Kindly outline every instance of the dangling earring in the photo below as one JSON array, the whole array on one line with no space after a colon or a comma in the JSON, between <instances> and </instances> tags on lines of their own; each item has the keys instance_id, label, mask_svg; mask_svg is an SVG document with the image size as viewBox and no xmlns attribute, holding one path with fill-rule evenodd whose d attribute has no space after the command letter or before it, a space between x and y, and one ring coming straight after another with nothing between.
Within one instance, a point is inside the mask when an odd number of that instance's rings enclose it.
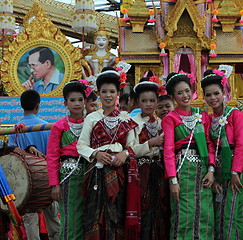
<instances>
[{"instance_id":1,"label":"dangling earring","mask_svg":"<svg viewBox=\"0 0 243 240\"><path fill-rule=\"evenodd\" d=\"M226 107L226 96L224 94L223 99L223 111Z\"/></svg>"},{"instance_id":2,"label":"dangling earring","mask_svg":"<svg viewBox=\"0 0 243 240\"><path fill-rule=\"evenodd\" d=\"M207 104L206 102L205 111L208 112L209 104L208 106L208 102Z\"/></svg>"},{"instance_id":3,"label":"dangling earring","mask_svg":"<svg viewBox=\"0 0 243 240\"><path fill-rule=\"evenodd\" d=\"M205 104L206 103L205 107L205 111L208 112L208 108L209 108L208 104L205 99L204 97Z\"/></svg>"}]
</instances>

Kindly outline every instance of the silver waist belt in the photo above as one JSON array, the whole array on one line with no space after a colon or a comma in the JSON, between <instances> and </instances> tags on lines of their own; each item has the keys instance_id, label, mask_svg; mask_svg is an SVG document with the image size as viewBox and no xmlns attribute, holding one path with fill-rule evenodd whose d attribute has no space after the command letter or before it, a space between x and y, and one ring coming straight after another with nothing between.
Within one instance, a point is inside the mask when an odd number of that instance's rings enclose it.
<instances>
[{"instance_id":1,"label":"silver waist belt","mask_svg":"<svg viewBox=\"0 0 243 240\"><path fill-rule=\"evenodd\" d=\"M157 157L158 158L139 158L138 161L138 167L139 167L146 163L149 164L157 162L157 163L161 162L161 159Z\"/></svg>"},{"instance_id":2,"label":"silver waist belt","mask_svg":"<svg viewBox=\"0 0 243 240\"><path fill-rule=\"evenodd\" d=\"M71 158L67 158L69 159L65 159L62 163L61 161L61 165L60 172L63 174L68 174L72 172L73 171L72 175L73 174L76 175L80 174L80 173L82 169L82 164L80 163L78 163L78 159Z\"/></svg>"},{"instance_id":3,"label":"silver waist belt","mask_svg":"<svg viewBox=\"0 0 243 240\"><path fill-rule=\"evenodd\" d=\"M176 154L177 161L183 159L184 155L186 159L190 162L201 162L201 160L197 150L195 149L188 149L188 151L185 150L187 149L181 149L183 150L179 151L177 155ZM186 157L185 155L186 153Z\"/></svg>"}]
</instances>

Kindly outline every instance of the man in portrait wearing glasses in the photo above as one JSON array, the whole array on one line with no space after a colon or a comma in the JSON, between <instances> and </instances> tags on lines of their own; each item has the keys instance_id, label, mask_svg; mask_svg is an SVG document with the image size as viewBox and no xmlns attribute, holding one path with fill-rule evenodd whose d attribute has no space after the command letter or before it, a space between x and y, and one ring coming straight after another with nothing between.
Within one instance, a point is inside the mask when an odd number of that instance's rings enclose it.
<instances>
[{"instance_id":1,"label":"man in portrait wearing glasses","mask_svg":"<svg viewBox=\"0 0 243 240\"><path fill-rule=\"evenodd\" d=\"M21 85L27 89L32 89L36 91L40 94L43 94L48 93L52 91L57 88L62 81L64 76L64 74L62 73L55 67L54 62L54 55L52 51L48 48L46 47L36 47L29 52L28 66L31 72L31 75L29 79ZM35 79L40 79L40 80L35 82Z\"/></svg>"}]
</instances>

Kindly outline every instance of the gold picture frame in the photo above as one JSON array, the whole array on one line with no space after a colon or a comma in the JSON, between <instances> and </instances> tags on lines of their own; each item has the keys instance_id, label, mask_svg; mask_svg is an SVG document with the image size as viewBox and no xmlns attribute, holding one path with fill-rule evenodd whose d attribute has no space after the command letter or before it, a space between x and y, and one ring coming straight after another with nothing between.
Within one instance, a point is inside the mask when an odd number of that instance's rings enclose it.
<instances>
[{"instance_id":1,"label":"gold picture frame","mask_svg":"<svg viewBox=\"0 0 243 240\"><path fill-rule=\"evenodd\" d=\"M40 4L41 3L35 2L26 17L24 22L25 28L9 46L8 50L4 52L3 60L1 64L1 75L2 83L6 91L9 96L19 96L27 89L22 85L24 77L20 80L20 70L26 71L24 72L28 74L27 65L32 68L31 64L27 64L28 55L29 51L39 47L49 48L54 53L55 57L59 58L59 62L64 62L59 66L63 65L64 71L62 77L60 77L59 85L55 89L43 94L40 92L41 95L46 96L61 96L63 87L66 83L73 79L77 79L82 78L82 65L84 65L83 57L80 48L75 48L62 32L55 26L47 16ZM21 66L24 69L20 69L20 64ZM35 79L36 83L39 79Z\"/></svg>"}]
</instances>

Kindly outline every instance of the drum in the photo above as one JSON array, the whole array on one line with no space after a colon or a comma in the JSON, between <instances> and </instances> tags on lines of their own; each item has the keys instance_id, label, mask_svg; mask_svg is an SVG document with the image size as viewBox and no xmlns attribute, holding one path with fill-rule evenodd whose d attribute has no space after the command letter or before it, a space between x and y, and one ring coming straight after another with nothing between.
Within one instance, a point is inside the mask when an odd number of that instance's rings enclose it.
<instances>
[{"instance_id":1,"label":"drum","mask_svg":"<svg viewBox=\"0 0 243 240\"><path fill-rule=\"evenodd\" d=\"M15 204L17 208L20 213L32 212L36 212L40 210L49 206L51 202L51 190L49 187L48 175L47 166L45 158L36 157L28 153L25 158L13 153L7 155L0 157L0 163L2 166L3 170L15 197L16 197ZM8 210L7 206L0 200L0 209L4 211Z\"/></svg>"}]
</instances>

